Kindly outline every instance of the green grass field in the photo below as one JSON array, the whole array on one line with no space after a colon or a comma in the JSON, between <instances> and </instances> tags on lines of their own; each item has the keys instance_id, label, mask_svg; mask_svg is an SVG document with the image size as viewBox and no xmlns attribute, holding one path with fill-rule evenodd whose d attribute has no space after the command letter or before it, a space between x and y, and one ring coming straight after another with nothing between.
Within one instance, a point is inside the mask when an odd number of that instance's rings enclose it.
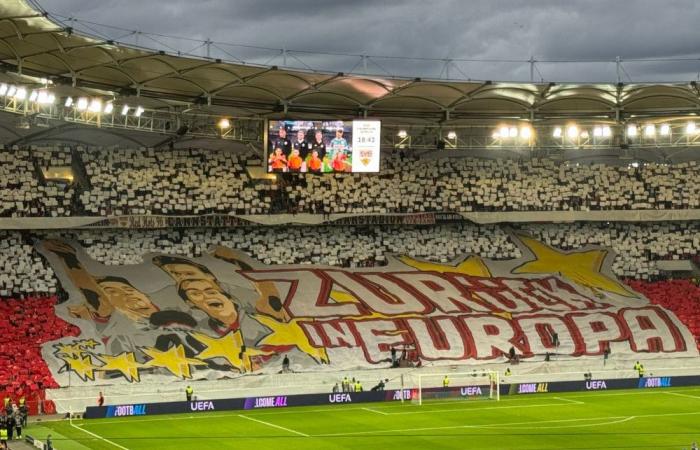
<instances>
[{"instance_id":1,"label":"green grass field","mask_svg":"<svg viewBox=\"0 0 700 450\"><path fill-rule=\"evenodd\" d=\"M502 397L501 401L431 401L423 405L392 403L349 404L319 407L300 407L277 410L239 411L94 420L46 422L41 425L31 425L26 432L38 438L52 433L55 449L63 450L241 449L265 450L270 449L500 449L688 449L694 440L700 441L700 388L588 392Z\"/></svg>"}]
</instances>

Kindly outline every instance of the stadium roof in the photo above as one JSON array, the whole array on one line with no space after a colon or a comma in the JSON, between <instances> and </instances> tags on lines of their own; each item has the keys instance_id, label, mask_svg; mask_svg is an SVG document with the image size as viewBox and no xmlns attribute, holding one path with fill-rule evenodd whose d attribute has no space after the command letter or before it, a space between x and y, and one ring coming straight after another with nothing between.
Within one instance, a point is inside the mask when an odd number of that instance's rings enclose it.
<instances>
[{"instance_id":1,"label":"stadium roof","mask_svg":"<svg viewBox=\"0 0 700 450\"><path fill-rule=\"evenodd\" d=\"M515 83L483 81L452 81L428 79L347 75L227 62L217 59L185 57L79 34L23 0L3 0L0 4L0 60L6 71L47 78L59 87L108 92L123 96L137 96L152 100L154 106L195 105L199 108L236 116L279 117L285 115L310 118L329 115L347 117L362 115L409 122L471 123L496 119L530 119L541 120L566 118L623 119L631 117L664 117L693 114L700 108L700 92L695 82L660 84L589 84Z\"/></svg>"}]
</instances>

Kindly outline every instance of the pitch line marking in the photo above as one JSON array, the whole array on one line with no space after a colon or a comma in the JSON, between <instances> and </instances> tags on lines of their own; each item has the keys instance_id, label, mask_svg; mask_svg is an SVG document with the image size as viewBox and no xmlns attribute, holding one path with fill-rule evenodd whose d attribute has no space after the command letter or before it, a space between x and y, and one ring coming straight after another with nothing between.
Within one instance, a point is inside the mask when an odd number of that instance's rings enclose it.
<instances>
[{"instance_id":1,"label":"pitch line marking","mask_svg":"<svg viewBox=\"0 0 700 450\"><path fill-rule=\"evenodd\" d=\"M271 427L292 433L301 436L306 437L310 437L310 435L288 428L268 422L245 415L238 414L238 418L239 417L255 422Z\"/></svg>"},{"instance_id":2,"label":"pitch line marking","mask_svg":"<svg viewBox=\"0 0 700 450\"><path fill-rule=\"evenodd\" d=\"M680 393L676 392L664 392L664 394L677 396L681 397L690 398L698 400L700 400L700 396L693 395Z\"/></svg>"},{"instance_id":3,"label":"pitch line marking","mask_svg":"<svg viewBox=\"0 0 700 450\"><path fill-rule=\"evenodd\" d=\"M431 410L429 409L416 411L398 412L384 413L387 415L400 415L423 414L437 413L454 412L458 412L462 413L467 412L478 412L486 410L503 409L511 409L543 407L558 406L566 406L559 403L542 403L538 404L501 406L484 407L476 408L472 407L443 409Z\"/></svg>"},{"instance_id":4,"label":"pitch line marking","mask_svg":"<svg viewBox=\"0 0 700 450\"><path fill-rule=\"evenodd\" d=\"M392 413L389 413L377 410L370 408L366 407L361 409L377 414L384 415L389 415Z\"/></svg>"},{"instance_id":5,"label":"pitch line marking","mask_svg":"<svg viewBox=\"0 0 700 450\"><path fill-rule=\"evenodd\" d=\"M406 429L376 430L355 432L326 434L314 435L314 437L326 437L341 436L364 435L391 433L399 433L415 431L429 431L459 429L490 428L507 427L521 425L534 425L552 423L564 423L594 421L608 420L615 421L627 421L640 418L666 417L677 416L700 415L700 412L687 412L685 413L675 413L655 414L631 416L612 416L591 418L562 419L543 421L517 422L484 424L480 425L465 425L434 427L412 428Z\"/></svg>"},{"instance_id":6,"label":"pitch line marking","mask_svg":"<svg viewBox=\"0 0 700 450\"><path fill-rule=\"evenodd\" d=\"M73 424L71 419L70 423L71 427L75 428L94 437L123 450L129 450L129 449L123 446L103 437L97 434L85 429L78 425Z\"/></svg>"},{"instance_id":7,"label":"pitch line marking","mask_svg":"<svg viewBox=\"0 0 700 450\"><path fill-rule=\"evenodd\" d=\"M636 418L636 416L629 416L621 419L596 423L587 424L565 425L543 426L534 426L530 425L524 426L509 426L509 429L555 429L572 428L595 427L603 425L610 425L622 423L627 422Z\"/></svg>"},{"instance_id":8,"label":"pitch line marking","mask_svg":"<svg viewBox=\"0 0 700 450\"><path fill-rule=\"evenodd\" d=\"M551 397L553 398L562 401L574 404L585 404L584 402L576 400L569 399L561 397Z\"/></svg>"}]
</instances>

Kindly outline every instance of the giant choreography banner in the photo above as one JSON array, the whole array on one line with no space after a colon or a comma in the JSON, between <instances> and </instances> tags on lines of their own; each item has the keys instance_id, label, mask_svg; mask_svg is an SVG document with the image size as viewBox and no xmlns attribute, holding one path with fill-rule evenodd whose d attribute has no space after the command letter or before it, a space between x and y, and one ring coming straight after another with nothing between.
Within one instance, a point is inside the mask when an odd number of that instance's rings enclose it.
<instances>
[{"instance_id":1,"label":"giant choreography banner","mask_svg":"<svg viewBox=\"0 0 700 450\"><path fill-rule=\"evenodd\" d=\"M445 264L389 255L387 266L357 269L310 265L267 266L234 249L213 247L208 255L193 259L175 255L147 254L140 265L105 266L93 260L76 242L45 240L36 247L48 258L70 298L56 307L57 315L81 328L81 335L44 344L43 355L59 384L155 381L169 377L190 379L231 377L243 373L280 371L284 355L288 356L293 370L310 370L388 367L392 348L415 364L445 364L501 362L512 349L523 359L543 357L547 352L569 357L600 357L608 349L618 358L698 357L694 337L672 312L655 305L617 280L610 270L613 253L596 247L565 253L525 236L513 236L524 256L518 260L495 261L471 255Z\"/></svg>"}]
</instances>

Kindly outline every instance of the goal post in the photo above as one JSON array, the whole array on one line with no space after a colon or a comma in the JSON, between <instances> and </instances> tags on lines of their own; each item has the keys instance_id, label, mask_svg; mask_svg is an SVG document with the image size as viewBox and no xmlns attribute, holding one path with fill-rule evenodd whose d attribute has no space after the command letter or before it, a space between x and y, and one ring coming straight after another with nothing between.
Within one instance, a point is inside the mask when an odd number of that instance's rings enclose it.
<instances>
[{"instance_id":1,"label":"goal post","mask_svg":"<svg viewBox=\"0 0 700 450\"><path fill-rule=\"evenodd\" d=\"M498 371L483 370L470 372L453 372L422 374L415 374L415 385L412 390L411 401L421 406L425 401L436 400L478 400L482 399L500 401L500 380Z\"/></svg>"}]
</instances>

